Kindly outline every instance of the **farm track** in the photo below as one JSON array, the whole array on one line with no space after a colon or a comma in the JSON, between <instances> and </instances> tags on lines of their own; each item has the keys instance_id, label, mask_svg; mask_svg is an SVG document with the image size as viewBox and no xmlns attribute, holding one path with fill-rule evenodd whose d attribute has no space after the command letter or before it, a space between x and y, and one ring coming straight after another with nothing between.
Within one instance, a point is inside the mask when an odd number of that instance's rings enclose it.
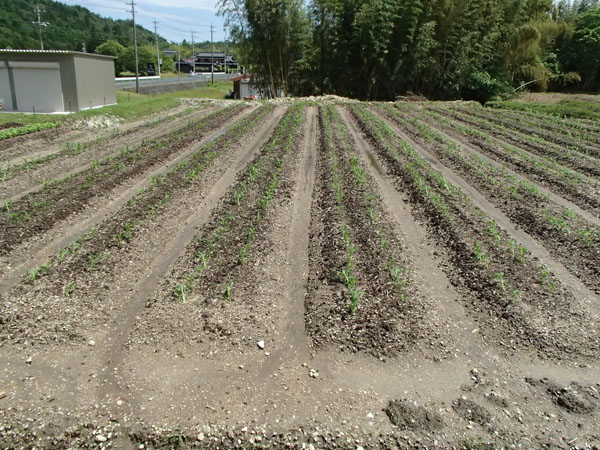
<instances>
[{"instance_id":1,"label":"farm track","mask_svg":"<svg viewBox=\"0 0 600 450\"><path fill-rule=\"evenodd\" d=\"M227 108L218 111L172 132L162 139L149 142L138 148L122 151L116 158L107 158L95 164L91 168L76 175L47 185L43 189L14 202L7 202L0 216L0 225L6 231L0 239L0 254L5 255L16 246L25 241L52 228L56 223L65 219L82 210L94 199L104 197L106 193L130 179L140 176L155 166L159 165L193 145L207 133L217 129L242 112L243 108L231 109Z\"/></svg>"},{"instance_id":2,"label":"farm track","mask_svg":"<svg viewBox=\"0 0 600 450\"><path fill-rule=\"evenodd\" d=\"M566 268L585 285L596 294L600 294L600 241L595 236L599 227L594 227L571 211L543 196L536 186L512 179L504 171L485 164L453 142L448 145L443 136L437 135L425 135L425 131L408 122L403 122L401 126L394 122L395 129L405 137L408 134L429 161L448 178L468 192L470 197L477 202L482 210L488 211L503 228L509 227L516 231L516 225L526 231L531 237L528 242L520 240L526 247L535 248L540 246L536 240L548 251L552 258L540 258L550 268L554 258L564 266L553 265L552 270L557 274L566 272ZM600 297L588 293L587 297L593 302L600 303ZM585 290L580 282L570 286L577 291ZM581 237L586 233L591 233L591 241ZM493 215L492 204L497 210Z\"/></svg>"},{"instance_id":3,"label":"farm track","mask_svg":"<svg viewBox=\"0 0 600 450\"><path fill-rule=\"evenodd\" d=\"M2 258L8 269L0 282L0 442L11 448L255 448L466 448L476 444L491 448L592 448L600 439L600 339L597 297L541 247L488 200L484 188L450 166L435 147L439 144L411 134L413 129L453 146L496 169L500 166L424 115L422 123L397 125L375 105L327 100L261 103L221 122L196 141L111 189L47 231L22 242Z\"/></svg>"},{"instance_id":4,"label":"farm track","mask_svg":"<svg viewBox=\"0 0 600 450\"><path fill-rule=\"evenodd\" d=\"M453 111L437 107L430 107L429 109L445 116L451 118L468 125L485 130L495 137L502 141L508 142L517 147L540 156L546 156L551 157L561 164L572 169L577 172L591 177L596 181L600 181L600 161L594 158L571 150L567 151L552 143L546 143L544 144L533 141L530 135L516 131L512 131L508 132L484 119L479 120Z\"/></svg>"},{"instance_id":5,"label":"farm track","mask_svg":"<svg viewBox=\"0 0 600 450\"><path fill-rule=\"evenodd\" d=\"M0 202L16 201L31 193L40 190L52 180L59 178L63 179L77 174L91 168L95 161L99 161L105 158L116 158L122 149L139 146L148 141L155 139L159 139L188 122L205 116L213 112L216 107L208 107L199 111L184 110L178 114L168 116L160 120L143 124L124 133L108 138L92 141L79 146L75 144L51 154L38 160L29 158L21 165L12 164L10 168L5 171L6 175L0 185Z\"/></svg>"},{"instance_id":6,"label":"farm track","mask_svg":"<svg viewBox=\"0 0 600 450\"><path fill-rule=\"evenodd\" d=\"M515 177L537 183L537 188L545 195L549 196L551 200L576 213L594 225L600 224L600 186L598 182L583 176L579 176L575 179L569 169L562 167L557 170L555 164L548 163L534 156L510 147L511 152L507 149L506 144L497 141L493 138L481 136L468 131L455 122L444 119L439 120L439 116L431 116L413 112L412 116L432 127L439 133L443 134L447 139L451 139L473 154L477 155L493 166Z\"/></svg>"}]
</instances>

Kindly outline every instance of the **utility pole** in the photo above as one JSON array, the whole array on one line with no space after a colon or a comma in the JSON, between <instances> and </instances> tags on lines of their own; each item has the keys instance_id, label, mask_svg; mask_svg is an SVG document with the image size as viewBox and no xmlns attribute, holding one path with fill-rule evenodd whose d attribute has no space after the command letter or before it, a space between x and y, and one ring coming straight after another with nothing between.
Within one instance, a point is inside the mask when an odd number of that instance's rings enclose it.
<instances>
[{"instance_id":1,"label":"utility pole","mask_svg":"<svg viewBox=\"0 0 600 450\"><path fill-rule=\"evenodd\" d=\"M210 26L211 38L211 82L213 86L214 84L214 61L213 42L213 34L214 28L212 24L212 22Z\"/></svg>"},{"instance_id":2,"label":"utility pole","mask_svg":"<svg viewBox=\"0 0 600 450\"><path fill-rule=\"evenodd\" d=\"M157 22L154 18L153 24L154 22L155 39L156 43L157 59L158 76L160 77L161 76L160 57L158 40L157 29Z\"/></svg>"},{"instance_id":3,"label":"utility pole","mask_svg":"<svg viewBox=\"0 0 600 450\"><path fill-rule=\"evenodd\" d=\"M193 67L193 73L195 73L195 65L196 59L195 55L194 36L194 31L192 28L191 32L192 50L192 55L193 63L192 61Z\"/></svg>"},{"instance_id":4,"label":"utility pole","mask_svg":"<svg viewBox=\"0 0 600 450\"><path fill-rule=\"evenodd\" d=\"M44 49L42 34L42 27L46 27L48 24L48 22L42 22L41 19L41 13L46 11L41 9L40 8L38 3L36 3L36 8L35 6L34 10L37 14L37 21L31 23L39 25L38 26L40 42L40 46L41 50L45 50Z\"/></svg>"},{"instance_id":5,"label":"utility pole","mask_svg":"<svg viewBox=\"0 0 600 450\"><path fill-rule=\"evenodd\" d=\"M139 78L138 59L137 40L136 33L135 10L136 5L133 0L131 0L131 11L126 11L132 13L133 25L134 50L135 60L135 64L136 86L136 93L139 93Z\"/></svg>"}]
</instances>

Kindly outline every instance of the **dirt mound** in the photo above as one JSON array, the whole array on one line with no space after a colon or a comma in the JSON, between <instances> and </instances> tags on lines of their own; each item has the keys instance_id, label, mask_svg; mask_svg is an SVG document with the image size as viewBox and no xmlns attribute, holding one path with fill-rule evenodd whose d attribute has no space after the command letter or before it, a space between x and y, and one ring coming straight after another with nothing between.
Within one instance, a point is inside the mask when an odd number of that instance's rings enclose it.
<instances>
[{"instance_id":1,"label":"dirt mound","mask_svg":"<svg viewBox=\"0 0 600 450\"><path fill-rule=\"evenodd\" d=\"M461 398L454 402L452 406L456 413L466 420L477 423L481 425L485 425L491 422L492 418L490 413L483 407L472 401L464 398Z\"/></svg>"},{"instance_id":2,"label":"dirt mound","mask_svg":"<svg viewBox=\"0 0 600 450\"><path fill-rule=\"evenodd\" d=\"M584 386L577 383L572 383L567 386L562 386L551 381L546 378L538 380L530 378L526 378L526 382L533 386L540 386L545 387L547 393L550 395L551 399L555 404L571 413L580 414L588 414L594 411L597 407L600 400L600 395L595 387L588 386Z\"/></svg>"},{"instance_id":3,"label":"dirt mound","mask_svg":"<svg viewBox=\"0 0 600 450\"><path fill-rule=\"evenodd\" d=\"M390 401L385 410L384 410L392 424L397 426L402 429L431 431L435 431L444 427L444 423L440 415L436 412L432 412L423 407L412 404L407 399Z\"/></svg>"}]
</instances>

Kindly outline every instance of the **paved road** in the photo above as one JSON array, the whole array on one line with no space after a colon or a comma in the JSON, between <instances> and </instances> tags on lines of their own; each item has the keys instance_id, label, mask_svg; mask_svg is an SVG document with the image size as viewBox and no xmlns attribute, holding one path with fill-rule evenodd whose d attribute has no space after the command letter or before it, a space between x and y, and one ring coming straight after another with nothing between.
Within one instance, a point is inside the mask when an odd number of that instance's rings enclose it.
<instances>
[{"instance_id":1,"label":"paved road","mask_svg":"<svg viewBox=\"0 0 600 450\"><path fill-rule=\"evenodd\" d=\"M166 77L168 78L154 79L139 79L140 86L177 83L180 81L175 77ZM196 76L192 77L182 73L180 82L186 82L206 80L210 81L211 77L210 73L206 74L202 73L198 73ZM117 89L135 87L135 80L129 80L127 81L116 81ZM236 73L236 74L214 73L215 80L230 79L240 75Z\"/></svg>"}]
</instances>

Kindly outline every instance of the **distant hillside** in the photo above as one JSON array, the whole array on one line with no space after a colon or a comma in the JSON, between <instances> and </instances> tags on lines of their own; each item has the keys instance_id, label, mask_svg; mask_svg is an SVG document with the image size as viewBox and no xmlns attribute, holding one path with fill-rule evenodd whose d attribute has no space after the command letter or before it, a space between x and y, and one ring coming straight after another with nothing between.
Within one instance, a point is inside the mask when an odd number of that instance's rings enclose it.
<instances>
[{"instance_id":1,"label":"distant hillside","mask_svg":"<svg viewBox=\"0 0 600 450\"><path fill-rule=\"evenodd\" d=\"M97 46L109 39L116 40L126 47L133 44L132 22L127 20L116 20L102 17L81 6L72 6L50 0L39 0L40 8L45 10L42 16L42 21L50 23L43 30L44 49L82 50L83 42L88 52L93 52ZM34 10L35 2L23 0L1 0L0 5L0 48L12 48L39 49L39 38L37 26L31 23L38 19ZM137 25L137 37L139 45L154 44L154 34L150 31ZM159 37L161 47L169 44L166 40ZM123 9L127 8L123 2Z\"/></svg>"}]
</instances>

